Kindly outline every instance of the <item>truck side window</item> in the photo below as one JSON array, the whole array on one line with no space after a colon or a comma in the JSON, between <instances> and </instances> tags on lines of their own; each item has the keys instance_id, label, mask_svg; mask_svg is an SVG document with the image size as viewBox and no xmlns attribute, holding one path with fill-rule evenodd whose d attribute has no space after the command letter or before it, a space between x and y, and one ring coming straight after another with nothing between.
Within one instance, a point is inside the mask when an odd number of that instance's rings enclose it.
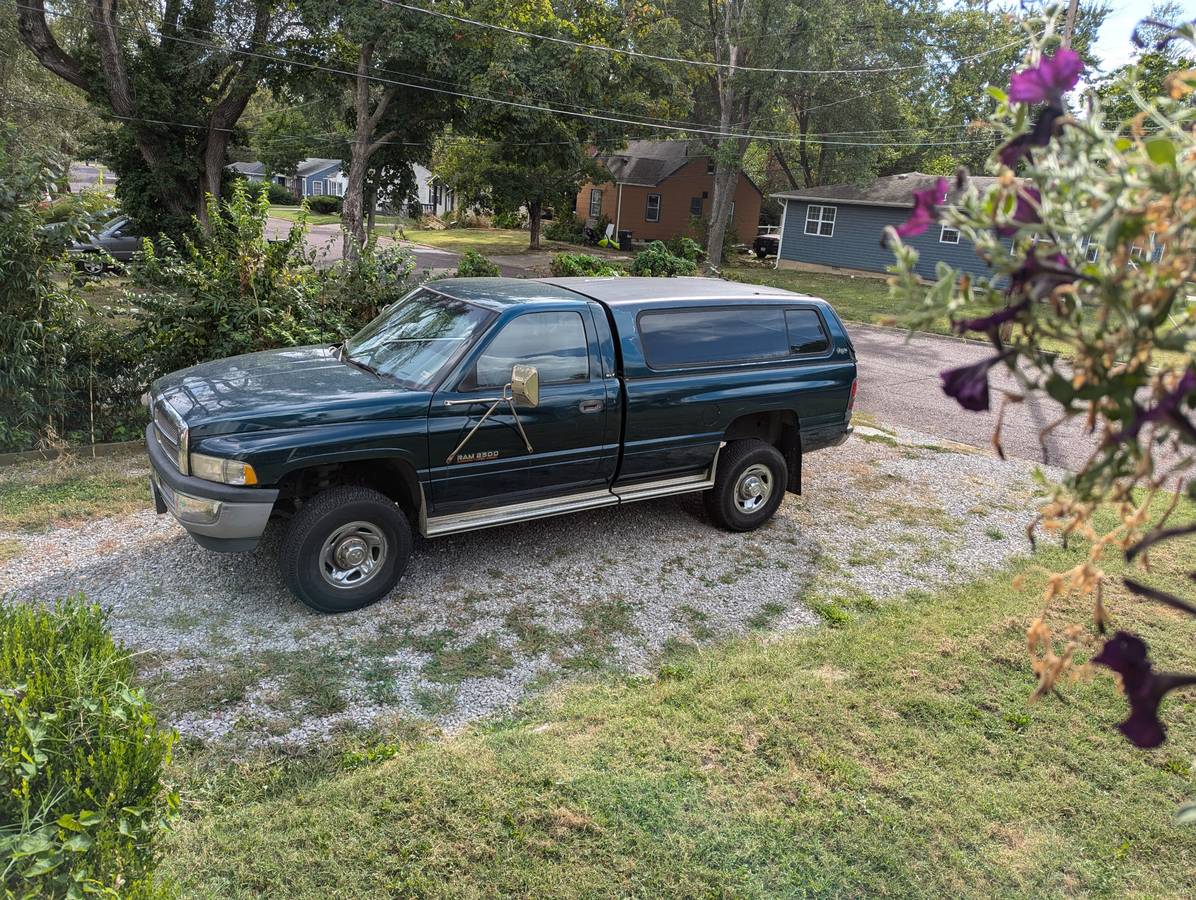
<instances>
[{"instance_id":1,"label":"truck side window","mask_svg":"<svg viewBox=\"0 0 1196 900\"><path fill-rule=\"evenodd\" d=\"M785 315L789 338L790 352L796 354L825 353L829 347L829 340L822 326L818 313L812 309L790 309L785 311Z\"/></svg>"},{"instance_id":2,"label":"truck side window","mask_svg":"<svg viewBox=\"0 0 1196 900\"><path fill-rule=\"evenodd\" d=\"M508 323L489 345L478 360L472 387L483 388L500 387L510 382L512 367L516 364L532 365L538 369L541 384L589 380L589 347L581 314L570 311L526 313Z\"/></svg>"},{"instance_id":3,"label":"truck side window","mask_svg":"<svg viewBox=\"0 0 1196 900\"><path fill-rule=\"evenodd\" d=\"M790 352L783 312L780 307L758 307L738 306L732 307L644 312L639 316L638 323L646 360L655 369L771 359L787 356Z\"/></svg>"}]
</instances>

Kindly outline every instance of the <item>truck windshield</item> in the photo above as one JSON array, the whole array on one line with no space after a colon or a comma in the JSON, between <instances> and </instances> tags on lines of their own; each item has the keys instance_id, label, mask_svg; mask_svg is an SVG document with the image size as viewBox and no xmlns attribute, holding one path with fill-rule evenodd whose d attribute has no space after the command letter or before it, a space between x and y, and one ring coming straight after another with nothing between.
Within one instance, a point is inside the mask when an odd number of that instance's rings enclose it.
<instances>
[{"instance_id":1,"label":"truck windshield","mask_svg":"<svg viewBox=\"0 0 1196 900\"><path fill-rule=\"evenodd\" d=\"M475 305L448 297L426 288L420 288L386 310L345 343L342 351L353 363L393 378L409 389L423 389L431 386L439 373L470 344L494 314Z\"/></svg>"}]
</instances>

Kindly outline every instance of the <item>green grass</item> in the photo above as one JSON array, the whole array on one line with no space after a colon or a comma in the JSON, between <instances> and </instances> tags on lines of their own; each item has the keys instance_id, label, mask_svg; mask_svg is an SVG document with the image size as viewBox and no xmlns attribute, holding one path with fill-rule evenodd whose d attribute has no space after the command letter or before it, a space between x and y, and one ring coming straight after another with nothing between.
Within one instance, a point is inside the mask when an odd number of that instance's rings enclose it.
<instances>
[{"instance_id":1,"label":"green grass","mask_svg":"<svg viewBox=\"0 0 1196 900\"><path fill-rule=\"evenodd\" d=\"M403 230L407 239L419 244L460 253L472 250L486 256L523 254L531 252L529 248L529 232L518 229L475 228L452 228L440 230L409 228ZM581 251L601 256L605 254L595 248L580 248L574 245L547 240L541 237L541 252L568 250Z\"/></svg>"},{"instance_id":2,"label":"green grass","mask_svg":"<svg viewBox=\"0 0 1196 900\"><path fill-rule=\"evenodd\" d=\"M909 327L922 312L920 302L909 300L897 301L890 297L888 283L882 278L854 277L847 275L802 272L785 269L772 269L771 264L749 265L726 268L722 274L729 279L742 282L768 285L820 297L828 301L845 320L863 323ZM939 316L927 330L940 334L951 334L949 321L946 316Z\"/></svg>"},{"instance_id":3,"label":"green grass","mask_svg":"<svg viewBox=\"0 0 1196 900\"><path fill-rule=\"evenodd\" d=\"M186 819L171 838L163 869L188 895L217 896L819 896L1190 896L1196 830L1172 824L1173 806L1196 793L1187 760L1196 739L1196 707L1174 698L1164 707L1172 742L1155 752L1135 751L1113 729L1126 707L1107 674L1062 687L1063 696L1031 705L1024 627L1039 612L1046 573L1078 562L1078 551L1049 550L992 577L836 619L836 627L685 650L666 660L657 678L600 676L554 690L522 714L438 740L387 735L390 759L346 769L339 747L286 763L195 763L181 785ZM1105 595L1119 626L1140 630L1166 668L1196 668L1190 619L1138 603L1113 586ZM1182 591L1180 563L1196 557L1196 541L1152 555L1153 583ZM1086 620L1090 605L1057 607L1060 623Z\"/></svg>"},{"instance_id":4,"label":"green grass","mask_svg":"<svg viewBox=\"0 0 1196 900\"><path fill-rule=\"evenodd\" d=\"M306 221L310 225L340 224L342 216L338 213L317 213L309 210ZM300 207L294 206L287 206L271 205L269 209L269 216L293 222L296 221ZM391 215L376 215L375 220L376 230L396 224L411 221L403 217Z\"/></svg>"},{"instance_id":5,"label":"green grass","mask_svg":"<svg viewBox=\"0 0 1196 900\"><path fill-rule=\"evenodd\" d=\"M129 471L130 455L116 457L45 463L40 462L21 464L0 468L0 530L43 530L53 523L119 515L147 507L150 503L147 470ZM138 454L136 461L144 458Z\"/></svg>"}]
</instances>

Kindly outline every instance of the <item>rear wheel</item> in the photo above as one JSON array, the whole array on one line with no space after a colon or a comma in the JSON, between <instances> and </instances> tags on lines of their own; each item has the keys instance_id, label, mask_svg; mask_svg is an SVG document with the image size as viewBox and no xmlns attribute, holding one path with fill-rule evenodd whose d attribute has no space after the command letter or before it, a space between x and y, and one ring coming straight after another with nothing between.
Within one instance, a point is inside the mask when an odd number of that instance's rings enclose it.
<instances>
[{"instance_id":1,"label":"rear wheel","mask_svg":"<svg viewBox=\"0 0 1196 900\"><path fill-rule=\"evenodd\" d=\"M81 271L90 276L99 276L104 274L106 267L103 261L95 258L84 258L78 261L78 267Z\"/></svg>"},{"instance_id":2,"label":"rear wheel","mask_svg":"<svg viewBox=\"0 0 1196 900\"><path fill-rule=\"evenodd\" d=\"M703 495L706 509L711 519L722 528L740 532L754 530L771 518L783 499L788 479L787 465L783 456L776 448L760 440L752 439L733 442L725 447L720 456L714 487Z\"/></svg>"},{"instance_id":3,"label":"rear wheel","mask_svg":"<svg viewBox=\"0 0 1196 900\"><path fill-rule=\"evenodd\" d=\"M280 561L283 577L293 594L311 608L324 612L341 612L362 608L384 597L394 586L406 568L412 549L412 537L409 523L397 505L375 490L358 486L342 486L328 489L306 502L290 522L282 543Z\"/></svg>"}]
</instances>

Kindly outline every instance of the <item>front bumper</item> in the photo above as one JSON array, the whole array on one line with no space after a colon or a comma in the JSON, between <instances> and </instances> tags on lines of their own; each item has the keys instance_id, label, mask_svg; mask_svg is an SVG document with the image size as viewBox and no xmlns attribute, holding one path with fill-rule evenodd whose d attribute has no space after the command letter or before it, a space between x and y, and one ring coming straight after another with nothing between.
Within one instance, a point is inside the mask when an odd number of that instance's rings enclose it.
<instances>
[{"instance_id":1,"label":"front bumper","mask_svg":"<svg viewBox=\"0 0 1196 900\"><path fill-rule=\"evenodd\" d=\"M275 489L231 486L181 474L158 442L152 422L146 429L146 446L151 465L151 487L157 513L169 512L192 536L199 544L207 549L230 552L252 551L257 545L269 519L279 492Z\"/></svg>"}]
</instances>

